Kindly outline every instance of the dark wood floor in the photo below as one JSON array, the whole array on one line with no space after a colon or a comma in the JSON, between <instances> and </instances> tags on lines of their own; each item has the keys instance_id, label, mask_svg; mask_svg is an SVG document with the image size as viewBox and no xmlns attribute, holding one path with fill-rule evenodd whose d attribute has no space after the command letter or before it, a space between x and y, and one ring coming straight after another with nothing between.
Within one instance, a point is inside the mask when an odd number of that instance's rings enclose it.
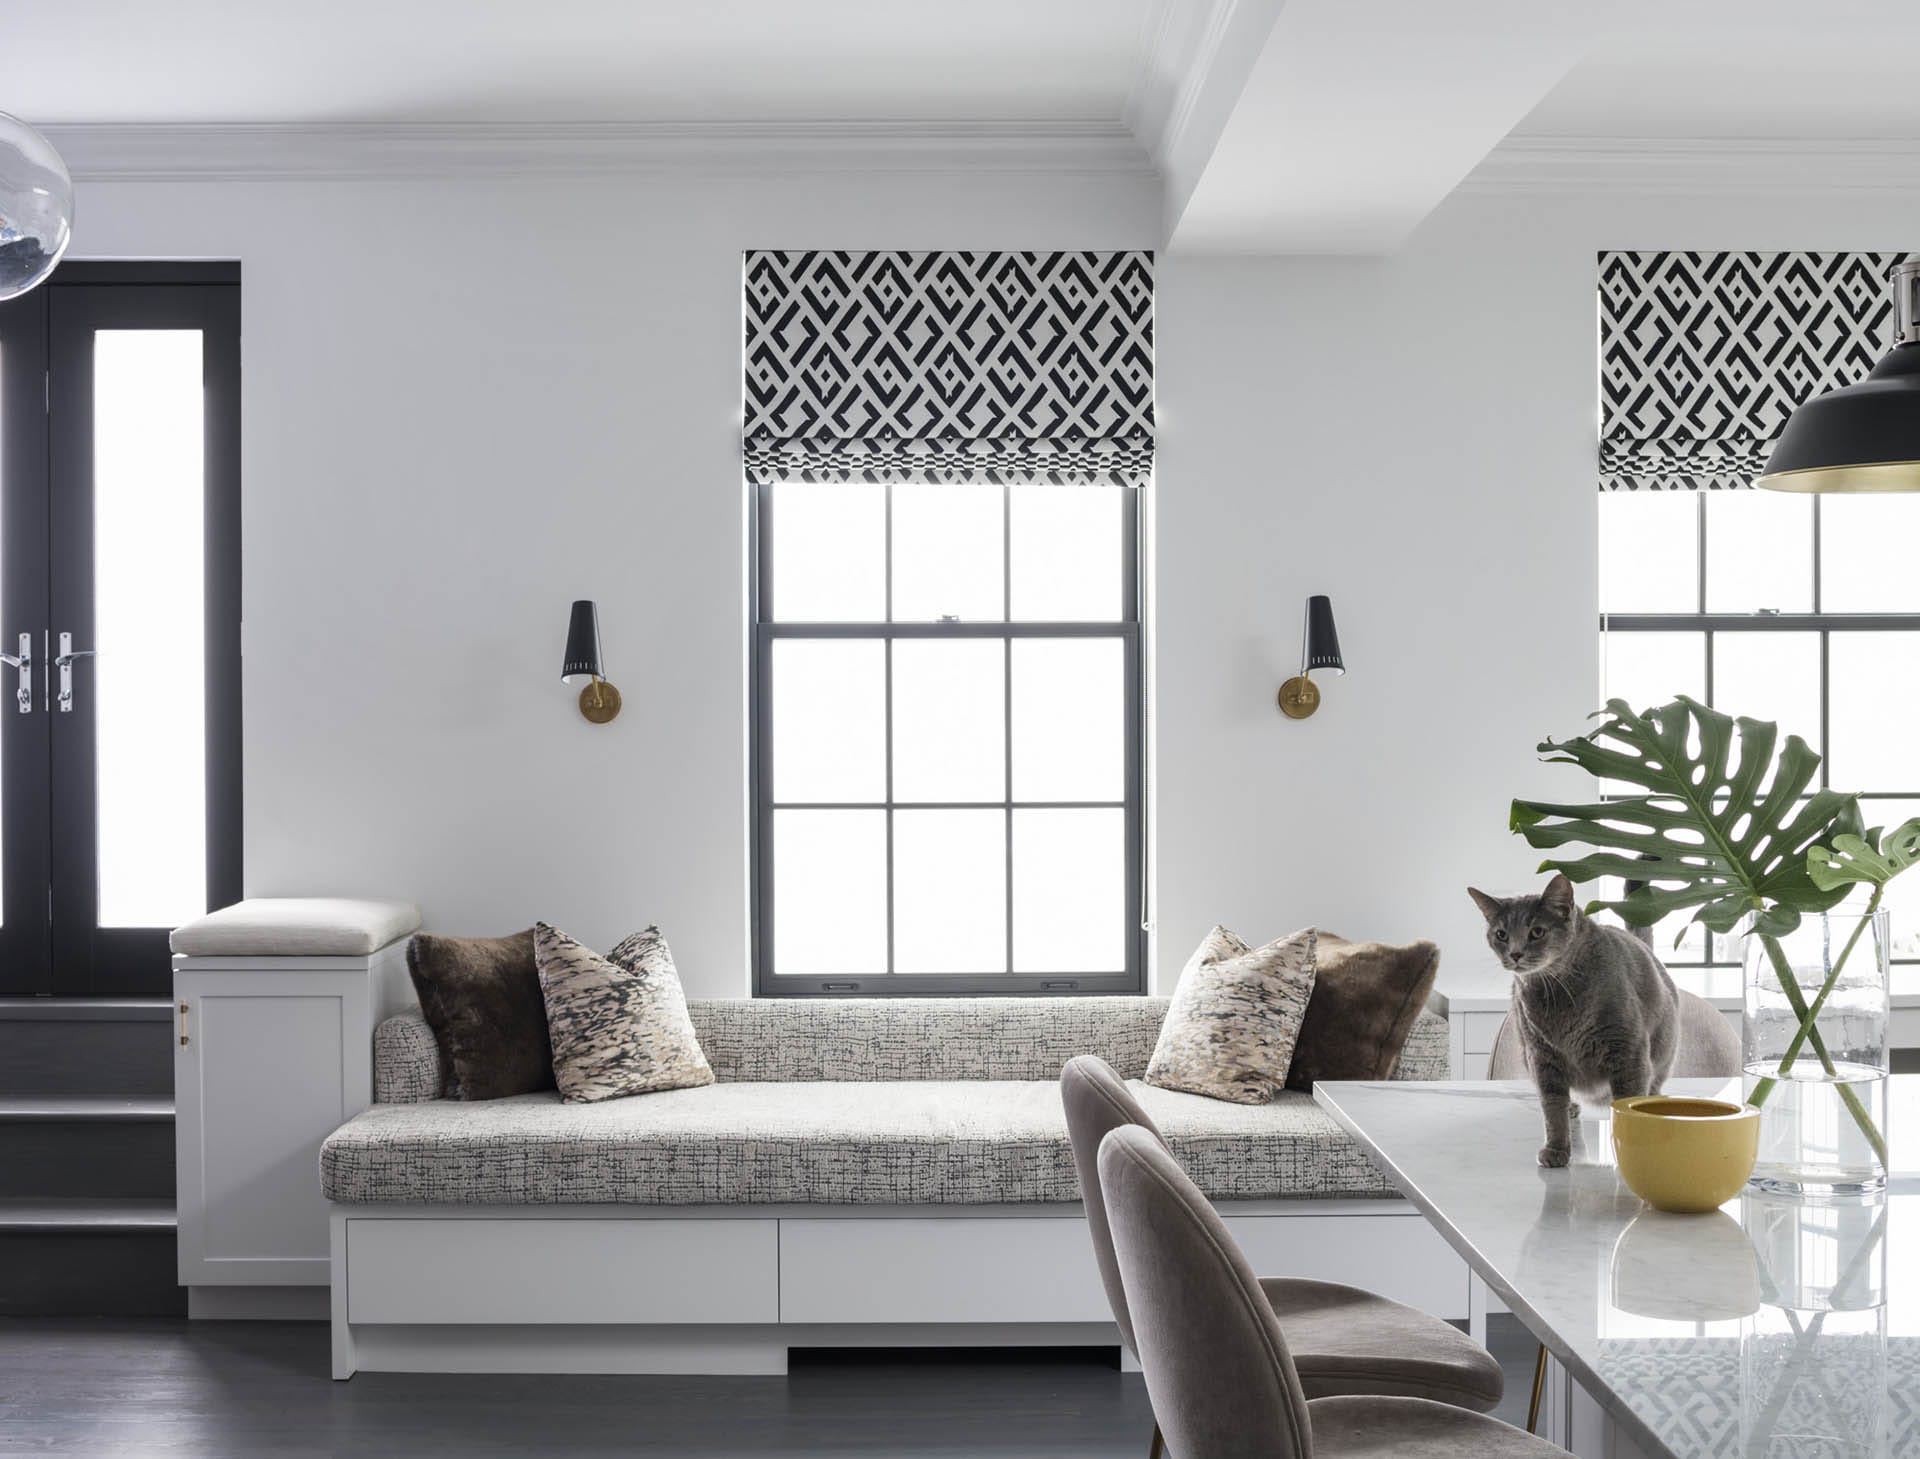
<instances>
[{"instance_id":1,"label":"dark wood floor","mask_svg":"<svg viewBox=\"0 0 1920 1459\"><path fill-rule=\"evenodd\" d=\"M0 1319L0 1453L123 1459L128 1456L189 1456L193 1459L324 1459L334 1456L678 1456L682 1459L744 1459L775 1455L860 1456L864 1459L1089 1459L1144 1455L1152 1420L1144 1385L1098 1354L1026 1352L979 1355L820 1355L798 1361L786 1379L361 1374L345 1384L329 1380L324 1325L115 1320ZM1509 1371L1504 1417L1523 1416L1533 1346L1510 1319L1497 1319L1490 1339Z\"/></svg>"}]
</instances>

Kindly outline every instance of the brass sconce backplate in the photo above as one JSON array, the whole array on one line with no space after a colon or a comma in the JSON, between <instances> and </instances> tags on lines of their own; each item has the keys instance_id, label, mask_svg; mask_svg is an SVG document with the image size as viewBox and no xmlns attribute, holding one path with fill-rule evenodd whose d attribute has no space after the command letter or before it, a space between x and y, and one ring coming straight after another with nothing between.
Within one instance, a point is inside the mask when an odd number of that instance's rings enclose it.
<instances>
[{"instance_id":1,"label":"brass sconce backplate","mask_svg":"<svg viewBox=\"0 0 1920 1459\"><path fill-rule=\"evenodd\" d=\"M611 721L619 714L622 704L621 692L610 683L596 678L580 691L579 708L583 716L592 723L603 724Z\"/></svg>"},{"instance_id":2,"label":"brass sconce backplate","mask_svg":"<svg viewBox=\"0 0 1920 1459\"><path fill-rule=\"evenodd\" d=\"M1291 678L1284 682L1278 693L1278 705L1282 712L1290 718L1303 719L1311 716L1319 706L1321 698L1320 689L1307 677L1303 675Z\"/></svg>"}]
</instances>

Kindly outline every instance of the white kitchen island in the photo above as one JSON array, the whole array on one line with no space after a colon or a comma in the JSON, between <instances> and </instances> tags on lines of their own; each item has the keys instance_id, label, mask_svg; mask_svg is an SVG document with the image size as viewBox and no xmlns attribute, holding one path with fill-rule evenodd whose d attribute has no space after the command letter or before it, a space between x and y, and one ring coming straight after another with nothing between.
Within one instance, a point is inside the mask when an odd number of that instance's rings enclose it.
<instances>
[{"instance_id":1,"label":"white kitchen island","mask_svg":"<svg viewBox=\"0 0 1920 1459\"><path fill-rule=\"evenodd\" d=\"M1889 1122L1895 1174L1885 1197L1822 1204L1744 1194L1709 1216L1673 1216L1650 1210L1626 1189L1614 1168L1609 1120L1593 1111L1581 1121L1570 1166L1548 1172L1534 1161L1541 1134L1536 1094L1524 1083L1320 1083L1314 1094L1551 1353L1542 1432L1586 1459L1833 1459L1920 1456L1920 1178L1920 1076L1894 1076ZM1737 1081L1671 1081L1668 1092L1740 1097Z\"/></svg>"}]
</instances>

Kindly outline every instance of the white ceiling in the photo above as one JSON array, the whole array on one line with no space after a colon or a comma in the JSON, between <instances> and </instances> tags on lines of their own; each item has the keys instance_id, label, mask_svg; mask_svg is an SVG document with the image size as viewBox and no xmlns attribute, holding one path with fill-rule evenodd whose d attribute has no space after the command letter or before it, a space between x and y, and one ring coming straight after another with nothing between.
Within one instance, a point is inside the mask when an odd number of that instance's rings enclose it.
<instances>
[{"instance_id":1,"label":"white ceiling","mask_svg":"<svg viewBox=\"0 0 1920 1459\"><path fill-rule=\"evenodd\" d=\"M387 123L904 121L1122 122L1168 0L5 0L0 6L0 107L37 123Z\"/></svg>"},{"instance_id":2,"label":"white ceiling","mask_svg":"<svg viewBox=\"0 0 1920 1459\"><path fill-rule=\"evenodd\" d=\"M1388 252L1469 177L1536 187L1606 177L1618 185L1785 187L1842 175L1888 186L1903 156L1920 166L1920 91L1909 75L1920 46L1920 0L0 0L0 107L49 128L80 176L349 175L400 168L601 166L675 153L693 167L746 158L771 167L959 164L1040 167L1157 170L1172 248L1227 252Z\"/></svg>"},{"instance_id":3,"label":"white ceiling","mask_svg":"<svg viewBox=\"0 0 1920 1459\"><path fill-rule=\"evenodd\" d=\"M1593 48L1515 129L1515 135L1601 138L1826 141L1920 140L1920 89L1914 78L1916 46L1920 41L1920 4L1906 4L1872 25L1827 23L1786 32L1731 27L1712 37L1675 36L1655 45L1617 38Z\"/></svg>"},{"instance_id":4,"label":"white ceiling","mask_svg":"<svg viewBox=\"0 0 1920 1459\"><path fill-rule=\"evenodd\" d=\"M1379 253L1395 250L1433 207L1470 177L1498 175L1510 184L1565 187L1571 178L1672 191L1694 186L1758 189L1836 182L1894 185L1920 154L1920 89L1912 81L1913 56L1920 53L1919 0L1448 0L1283 0L1235 102L1211 141L1205 174L1170 200L1173 245L1198 251Z\"/></svg>"}]
</instances>

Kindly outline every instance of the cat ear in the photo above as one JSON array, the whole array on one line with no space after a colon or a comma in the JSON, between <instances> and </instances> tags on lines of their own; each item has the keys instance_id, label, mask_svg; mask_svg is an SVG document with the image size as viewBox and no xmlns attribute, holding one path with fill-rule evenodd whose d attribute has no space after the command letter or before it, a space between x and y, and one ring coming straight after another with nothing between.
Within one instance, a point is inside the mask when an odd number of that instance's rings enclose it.
<instances>
[{"instance_id":1,"label":"cat ear","mask_svg":"<svg viewBox=\"0 0 1920 1459\"><path fill-rule=\"evenodd\" d=\"M1467 893L1490 923L1504 911L1504 902L1472 887L1467 887Z\"/></svg>"},{"instance_id":2,"label":"cat ear","mask_svg":"<svg viewBox=\"0 0 1920 1459\"><path fill-rule=\"evenodd\" d=\"M1574 899L1574 885L1564 873L1558 873L1551 879L1542 895L1542 902L1557 909L1571 909Z\"/></svg>"}]
</instances>

